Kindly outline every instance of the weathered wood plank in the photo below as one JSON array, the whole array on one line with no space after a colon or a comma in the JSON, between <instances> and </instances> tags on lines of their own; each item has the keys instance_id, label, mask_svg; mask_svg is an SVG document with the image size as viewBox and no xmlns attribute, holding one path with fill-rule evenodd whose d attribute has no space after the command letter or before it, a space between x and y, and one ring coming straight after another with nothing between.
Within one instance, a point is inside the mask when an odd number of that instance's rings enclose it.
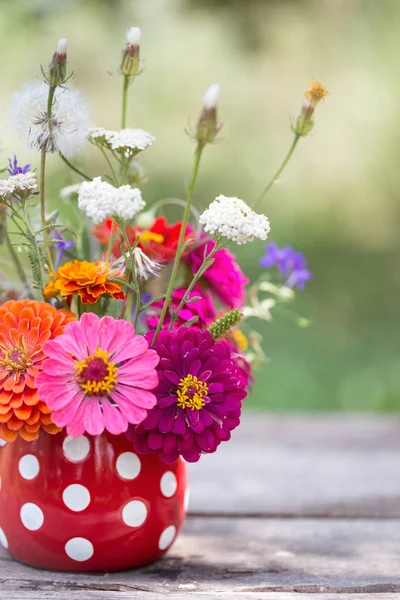
<instances>
[{"instance_id":1,"label":"weathered wood plank","mask_svg":"<svg viewBox=\"0 0 400 600\"><path fill-rule=\"evenodd\" d=\"M400 517L400 419L394 416L382 417L376 415L274 416L251 415L247 413L243 418L241 427L234 432L231 442L222 445L214 455L205 456L196 464L190 465L191 497L190 509L193 514L228 514L280 516Z\"/></svg>"},{"instance_id":2,"label":"weathered wood plank","mask_svg":"<svg viewBox=\"0 0 400 600\"><path fill-rule=\"evenodd\" d=\"M147 592L144 596L142 592L93 592L85 590L84 598L88 600L130 600L134 599L147 600L165 600L166 596L169 600L181 600L187 597L198 600L289 600L399 600L399 594L347 594L332 594L328 593L314 594L290 593L235 593L233 597L231 592L203 593L198 593L186 595L171 593L164 593L162 594ZM19 590L14 592L18 595L9 596L10 592L0 592L0 600L82 600L81 592L59 591L50 591L46 592L36 591L23 591Z\"/></svg>"},{"instance_id":3,"label":"weathered wood plank","mask_svg":"<svg viewBox=\"0 0 400 600\"><path fill-rule=\"evenodd\" d=\"M160 594L175 594L180 598L208 593L212 597L219 593L244 595L253 598L272 593L325 594L371 594L374 599L379 594L400 594L400 520L265 519L189 518L183 534L165 559L149 567L125 573L88 575L64 574L40 571L6 560L0 560L0 591L13 599L20 593L32 594L58 593L58 598L84 597L89 594L122 593L130 595L147 593ZM29 595L19 595L25 600Z\"/></svg>"}]
</instances>

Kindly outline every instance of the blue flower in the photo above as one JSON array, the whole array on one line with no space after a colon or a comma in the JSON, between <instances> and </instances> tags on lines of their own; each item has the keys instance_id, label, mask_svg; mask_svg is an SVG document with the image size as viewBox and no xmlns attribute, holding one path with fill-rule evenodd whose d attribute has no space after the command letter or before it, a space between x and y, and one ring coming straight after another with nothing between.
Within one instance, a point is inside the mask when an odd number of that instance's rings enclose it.
<instances>
[{"instance_id":1,"label":"blue flower","mask_svg":"<svg viewBox=\"0 0 400 600\"><path fill-rule=\"evenodd\" d=\"M271 243L266 246L266 255L260 259L260 265L265 268L276 266L284 279L284 284L288 287L296 287L302 291L305 286L305 282L312 279L313 275L307 268L307 262L304 256L301 252L295 252L290 246L280 249L275 243Z\"/></svg>"},{"instance_id":2,"label":"blue flower","mask_svg":"<svg viewBox=\"0 0 400 600\"><path fill-rule=\"evenodd\" d=\"M18 162L15 154L14 153L14 158L12 162L11 159L8 159L9 167L7 170L11 177L12 176L20 174L24 174L30 171L30 164L28 164L22 167L18 166Z\"/></svg>"},{"instance_id":3,"label":"blue flower","mask_svg":"<svg viewBox=\"0 0 400 600\"><path fill-rule=\"evenodd\" d=\"M65 240L60 230L56 230L52 241L53 245L56 249L56 258L54 267L56 271L59 266L64 253L66 251L70 249L75 246L75 241L71 240Z\"/></svg>"}]
</instances>

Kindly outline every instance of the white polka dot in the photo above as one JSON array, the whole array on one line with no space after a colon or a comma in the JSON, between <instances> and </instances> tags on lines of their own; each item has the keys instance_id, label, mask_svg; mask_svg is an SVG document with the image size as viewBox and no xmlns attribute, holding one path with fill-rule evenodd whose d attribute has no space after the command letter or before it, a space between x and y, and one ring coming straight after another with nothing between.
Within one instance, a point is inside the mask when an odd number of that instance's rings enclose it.
<instances>
[{"instance_id":1,"label":"white polka dot","mask_svg":"<svg viewBox=\"0 0 400 600\"><path fill-rule=\"evenodd\" d=\"M32 454L25 454L20 460L18 466L19 472L22 477L27 480L31 480L35 478L38 474L40 470L39 460Z\"/></svg>"},{"instance_id":2,"label":"white polka dot","mask_svg":"<svg viewBox=\"0 0 400 600\"><path fill-rule=\"evenodd\" d=\"M6 550L8 547L8 541L6 536L2 528L0 528L0 543Z\"/></svg>"},{"instance_id":3,"label":"white polka dot","mask_svg":"<svg viewBox=\"0 0 400 600\"><path fill-rule=\"evenodd\" d=\"M77 537L71 539L66 543L65 547L65 551L68 557L76 561L81 562L85 561L89 559L93 556L94 552L93 544L88 540L84 538Z\"/></svg>"},{"instance_id":4,"label":"white polka dot","mask_svg":"<svg viewBox=\"0 0 400 600\"><path fill-rule=\"evenodd\" d=\"M116 462L116 467L117 471L121 478L128 480L135 479L139 475L141 468L141 463L139 457L135 454L131 452L123 452L118 458Z\"/></svg>"},{"instance_id":5,"label":"white polka dot","mask_svg":"<svg viewBox=\"0 0 400 600\"><path fill-rule=\"evenodd\" d=\"M31 531L35 531L41 528L43 524L44 520L44 515L41 509L36 505L32 503L27 503L22 506L20 513L20 517L22 522L26 529Z\"/></svg>"},{"instance_id":6,"label":"white polka dot","mask_svg":"<svg viewBox=\"0 0 400 600\"><path fill-rule=\"evenodd\" d=\"M82 511L88 507L90 503L91 499L90 494L87 488L79 484L72 484L64 489L62 496L64 502L67 507L73 511L78 512Z\"/></svg>"},{"instance_id":7,"label":"white polka dot","mask_svg":"<svg viewBox=\"0 0 400 600\"><path fill-rule=\"evenodd\" d=\"M124 507L122 512L122 516L124 523L130 527L138 527L142 525L145 521L147 517L147 508L143 501L135 500L127 503Z\"/></svg>"},{"instance_id":8,"label":"white polka dot","mask_svg":"<svg viewBox=\"0 0 400 600\"><path fill-rule=\"evenodd\" d=\"M190 493L190 492L189 488L186 488L184 495L184 504L183 504L185 512L187 512L189 507Z\"/></svg>"},{"instance_id":9,"label":"white polka dot","mask_svg":"<svg viewBox=\"0 0 400 600\"><path fill-rule=\"evenodd\" d=\"M0 447L4 447L7 443L6 441L0 438Z\"/></svg>"},{"instance_id":10,"label":"white polka dot","mask_svg":"<svg viewBox=\"0 0 400 600\"><path fill-rule=\"evenodd\" d=\"M66 458L72 462L79 462L84 460L88 455L90 451L90 443L87 437L82 436L75 438L68 436L63 440L63 451Z\"/></svg>"},{"instance_id":11,"label":"white polka dot","mask_svg":"<svg viewBox=\"0 0 400 600\"><path fill-rule=\"evenodd\" d=\"M175 475L172 471L168 471L164 473L161 479L160 485L162 494L166 497L172 497L175 493L177 489L177 480Z\"/></svg>"},{"instance_id":12,"label":"white polka dot","mask_svg":"<svg viewBox=\"0 0 400 600\"><path fill-rule=\"evenodd\" d=\"M171 526L167 527L162 533L159 539L159 546L160 550L164 550L169 547L172 543L174 539L176 534L176 530L175 526L171 525Z\"/></svg>"}]
</instances>

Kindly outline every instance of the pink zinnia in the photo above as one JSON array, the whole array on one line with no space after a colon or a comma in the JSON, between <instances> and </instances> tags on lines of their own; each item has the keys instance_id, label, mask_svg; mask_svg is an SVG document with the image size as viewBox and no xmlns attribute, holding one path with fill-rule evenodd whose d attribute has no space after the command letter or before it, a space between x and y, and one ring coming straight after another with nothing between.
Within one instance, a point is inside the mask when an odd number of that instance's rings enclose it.
<instances>
[{"instance_id":1,"label":"pink zinnia","mask_svg":"<svg viewBox=\"0 0 400 600\"><path fill-rule=\"evenodd\" d=\"M180 311L179 315L174 324L174 328L177 328L192 320L197 317L197 320L191 325L195 328L207 328L217 317L212 301L210 292L202 290L197 284L189 295L189 300L196 297L200 298L193 302L185 303ZM159 317L164 302L163 300L154 303L151 308L153 314L150 314L146 320L146 323L149 329L155 329L158 323ZM173 291L171 302L171 308L176 311L187 290L186 288L178 288ZM167 313L164 320L163 327L168 328L170 324L170 314Z\"/></svg>"},{"instance_id":2,"label":"pink zinnia","mask_svg":"<svg viewBox=\"0 0 400 600\"><path fill-rule=\"evenodd\" d=\"M242 401L247 395L240 372L227 344L214 340L208 331L182 327L175 332L161 331L154 346L160 357L160 362L157 368L160 383L154 391L157 397L157 406L151 410L147 418L138 426L128 428L127 437L132 441L136 451L143 454L154 453L167 463L175 462L180 455L189 462L197 462L202 454L215 452L220 443L230 439L231 431L239 425ZM148 339L152 338L154 332L149 332Z\"/></svg>"},{"instance_id":3,"label":"pink zinnia","mask_svg":"<svg viewBox=\"0 0 400 600\"><path fill-rule=\"evenodd\" d=\"M244 275L233 254L225 248L217 251L213 257L214 261L212 265L204 273L201 280L207 282L211 290L219 299L222 303L231 308L240 308L244 305L245 299L245 287L249 281ZM205 248L208 255L215 246L215 242L211 240L203 244L201 244L190 251L184 259L189 265L195 275L203 263ZM202 234L201 239L208 236Z\"/></svg>"},{"instance_id":4,"label":"pink zinnia","mask_svg":"<svg viewBox=\"0 0 400 600\"><path fill-rule=\"evenodd\" d=\"M86 432L91 435L100 435L105 429L116 435L125 432L130 424L138 424L146 418L148 412L156 403L156 397L151 391L158 383L156 367L159 361L157 353L149 348L148 343L143 336L134 335L134 325L124 320L116 320L109 316L101 318L92 313L84 313L79 321L70 323L65 327L64 334L44 344L43 352L48 358L44 360L42 372L35 378L40 398L53 411L52 420L58 427L66 427L69 435L77 437Z\"/></svg>"}]
</instances>

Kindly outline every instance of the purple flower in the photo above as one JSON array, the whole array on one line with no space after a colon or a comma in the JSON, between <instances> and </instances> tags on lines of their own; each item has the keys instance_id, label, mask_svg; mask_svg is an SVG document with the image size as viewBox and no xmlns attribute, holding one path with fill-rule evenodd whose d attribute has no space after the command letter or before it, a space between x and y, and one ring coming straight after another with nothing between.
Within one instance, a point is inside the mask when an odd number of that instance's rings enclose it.
<instances>
[{"instance_id":1,"label":"purple flower","mask_svg":"<svg viewBox=\"0 0 400 600\"><path fill-rule=\"evenodd\" d=\"M12 176L20 174L24 174L30 171L30 164L28 164L22 167L18 166L18 162L15 154L14 153L14 158L12 162L11 159L8 159L9 164L9 168L7 170L11 177Z\"/></svg>"},{"instance_id":2,"label":"purple flower","mask_svg":"<svg viewBox=\"0 0 400 600\"><path fill-rule=\"evenodd\" d=\"M157 369L159 384L153 391L157 398L157 404L141 424L130 428L127 433L128 439L132 441L135 451L142 454L155 453L166 463L172 463L182 456L187 462L197 462L202 454L215 452L220 443L230 439L232 430L239 425L242 403L247 394L241 373L228 345L222 342L214 340L208 331L183 327L173 332L162 329L153 348L161 358ZM154 332L150 332L145 336L149 343L154 336Z\"/></svg>"},{"instance_id":3,"label":"purple flower","mask_svg":"<svg viewBox=\"0 0 400 600\"><path fill-rule=\"evenodd\" d=\"M307 268L307 262L304 256L301 252L295 252L290 246L280 249L275 243L271 243L266 246L266 255L260 259L260 265L265 268L276 266L284 279L284 284L289 287L296 287L302 291L305 286L305 282L312 279L313 275Z\"/></svg>"},{"instance_id":4,"label":"purple flower","mask_svg":"<svg viewBox=\"0 0 400 600\"><path fill-rule=\"evenodd\" d=\"M63 256L64 252L70 249L75 246L75 241L71 240L65 240L60 230L56 230L52 241L53 245L56 249L56 258L54 267L56 271L59 266Z\"/></svg>"}]
</instances>

